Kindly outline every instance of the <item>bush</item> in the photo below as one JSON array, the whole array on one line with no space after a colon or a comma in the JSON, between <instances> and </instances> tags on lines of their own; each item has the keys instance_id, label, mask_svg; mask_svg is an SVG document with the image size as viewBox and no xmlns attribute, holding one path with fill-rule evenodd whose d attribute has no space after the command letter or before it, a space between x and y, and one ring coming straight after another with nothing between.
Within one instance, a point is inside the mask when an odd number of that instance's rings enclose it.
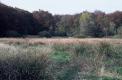
<instances>
[{"instance_id":1,"label":"bush","mask_svg":"<svg viewBox=\"0 0 122 80\"><path fill-rule=\"evenodd\" d=\"M7 37L20 37L21 36L17 31L9 30L11 31L7 31L6 34Z\"/></svg>"},{"instance_id":2,"label":"bush","mask_svg":"<svg viewBox=\"0 0 122 80\"><path fill-rule=\"evenodd\" d=\"M54 36L66 37L67 36L66 32L56 32L55 31Z\"/></svg>"},{"instance_id":3,"label":"bush","mask_svg":"<svg viewBox=\"0 0 122 80\"><path fill-rule=\"evenodd\" d=\"M119 34L117 35L112 36L112 38L122 38L122 35Z\"/></svg>"},{"instance_id":4,"label":"bush","mask_svg":"<svg viewBox=\"0 0 122 80\"><path fill-rule=\"evenodd\" d=\"M39 37L45 37L50 38L52 35L47 31L42 31L38 33Z\"/></svg>"}]
</instances>

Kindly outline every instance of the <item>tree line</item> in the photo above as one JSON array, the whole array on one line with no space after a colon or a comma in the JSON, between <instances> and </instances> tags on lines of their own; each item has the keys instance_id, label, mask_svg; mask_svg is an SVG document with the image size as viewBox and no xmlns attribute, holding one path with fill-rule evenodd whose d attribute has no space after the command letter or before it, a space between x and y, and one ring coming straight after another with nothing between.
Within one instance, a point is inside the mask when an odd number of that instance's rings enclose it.
<instances>
[{"instance_id":1,"label":"tree line","mask_svg":"<svg viewBox=\"0 0 122 80\"><path fill-rule=\"evenodd\" d=\"M72 15L53 15L47 11L42 11L42 10L30 12L18 8L14 8L0 3L0 37L21 37L31 35L41 37L51 37L55 36L68 37L109 37L117 35L120 35L121 37L122 31L122 11L114 11L116 12L106 14L105 12L99 11L91 12L85 11L81 13Z\"/></svg>"}]
</instances>

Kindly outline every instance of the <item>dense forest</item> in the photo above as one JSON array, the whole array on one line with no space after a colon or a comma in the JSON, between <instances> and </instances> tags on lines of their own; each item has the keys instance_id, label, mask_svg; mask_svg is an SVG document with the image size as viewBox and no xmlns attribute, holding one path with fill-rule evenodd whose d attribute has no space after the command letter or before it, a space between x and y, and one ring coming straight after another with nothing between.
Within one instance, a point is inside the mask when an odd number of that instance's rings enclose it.
<instances>
[{"instance_id":1,"label":"dense forest","mask_svg":"<svg viewBox=\"0 0 122 80\"><path fill-rule=\"evenodd\" d=\"M91 12L85 11L81 13L72 15L53 15L47 11L42 11L42 10L30 12L18 8L14 8L6 5L2 3L0 3L0 37L23 37L30 36L47 37L53 37L57 36L66 37L105 37L120 36L121 38L122 30L122 11L118 11L111 13L107 13L100 11Z\"/></svg>"}]
</instances>

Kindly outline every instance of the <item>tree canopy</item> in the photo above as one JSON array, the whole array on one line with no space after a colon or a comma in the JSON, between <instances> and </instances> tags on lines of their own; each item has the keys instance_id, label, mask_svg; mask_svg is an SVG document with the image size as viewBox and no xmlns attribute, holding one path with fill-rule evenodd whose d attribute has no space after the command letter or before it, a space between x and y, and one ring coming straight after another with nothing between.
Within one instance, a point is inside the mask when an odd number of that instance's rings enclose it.
<instances>
[{"instance_id":1,"label":"tree canopy","mask_svg":"<svg viewBox=\"0 0 122 80\"><path fill-rule=\"evenodd\" d=\"M14 35L13 36L13 37L17 35L14 34L20 35L18 36L33 35L41 35L44 31L51 35L52 36L63 36L72 37L77 36L94 37L104 37L117 35L121 33L122 21L122 13L121 11L117 11L112 13L106 14L105 12L99 11L91 12L85 11L81 13L72 15L53 15L47 11L40 10L38 11L33 11L32 13L18 8L14 8L0 3L0 37L5 37ZM12 35L7 35L10 34Z\"/></svg>"}]
</instances>

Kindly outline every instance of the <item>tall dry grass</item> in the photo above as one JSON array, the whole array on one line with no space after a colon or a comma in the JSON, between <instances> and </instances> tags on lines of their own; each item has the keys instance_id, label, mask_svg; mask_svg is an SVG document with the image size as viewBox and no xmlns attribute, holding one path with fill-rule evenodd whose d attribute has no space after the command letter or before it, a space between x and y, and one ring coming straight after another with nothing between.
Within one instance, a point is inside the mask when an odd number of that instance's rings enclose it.
<instances>
[{"instance_id":1,"label":"tall dry grass","mask_svg":"<svg viewBox=\"0 0 122 80\"><path fill-rule=\"evenodd\" d=\"M63 45L68 44L84 44L82 43L91 44L98 44L102 42L110 43L115 44L120 44L121 46L122 42L122 39L118 39L104 38L86 38L82 39L76 38L2 38L1 37L0 42L4 43L13 44L26 44L24 43L28 44L26 43L34 45L32 44L38 44L36 45L40 44L43 45L58 44L65 44Z\"/></svg>"},{"instance_id":2,"label":"tall dry grass","mask_svg":"<svg viewBox=\"0 0 122 80\"><path fill-rule=\"evenodd\" d=\"M51 50L48 46L47 48L45 47L40 48L42 49L30 47L24 48L17 47L13 46L5 45L1 45L0 48L0 80L54 80L52 75L51 74L49 69L48 69L51 64L50 63L50 59L49 61L48 55L51 51Z\"/></svg>"}]
</instances>

